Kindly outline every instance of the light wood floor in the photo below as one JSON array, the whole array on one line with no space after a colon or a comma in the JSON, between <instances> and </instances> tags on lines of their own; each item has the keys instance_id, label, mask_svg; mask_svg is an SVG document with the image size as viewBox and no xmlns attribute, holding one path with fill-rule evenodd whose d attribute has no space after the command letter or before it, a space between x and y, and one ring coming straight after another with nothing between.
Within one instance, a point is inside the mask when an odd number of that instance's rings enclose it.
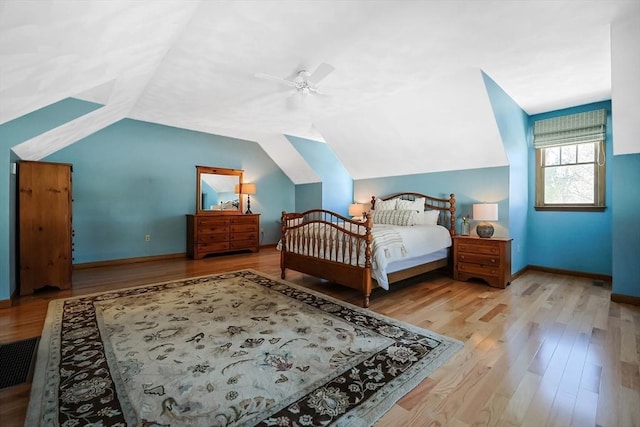
<instances>
[{"instance_id":1,"label":"light wood floor","mask_svg":"<svg viewBox=\"0 0 640 427\"><path fill-rule=\"evenodd\" d=\"M607 426L640 426L640 308L611 302L609 286L589 279L530 271L519 277L505 290L491 288L484 284L456 282L442 272L430 273L394 286L390 292L376 290L371 299L370 310L464 341L464 348L399 402L378 422L378 426ZM49 301L57 298L219 272L251 268L279 278L279 254L269 247L257 254L230 255L194 261L181 259L74 271L73 291L51 291L21 298L14 307L0 310L0 344L40 335ZM23 424L30 391L29 384L0 390L0 425L18 426ZM286 279L359 305L361 298L358 293L290 271Z\"/></svg>"}]
</instances>

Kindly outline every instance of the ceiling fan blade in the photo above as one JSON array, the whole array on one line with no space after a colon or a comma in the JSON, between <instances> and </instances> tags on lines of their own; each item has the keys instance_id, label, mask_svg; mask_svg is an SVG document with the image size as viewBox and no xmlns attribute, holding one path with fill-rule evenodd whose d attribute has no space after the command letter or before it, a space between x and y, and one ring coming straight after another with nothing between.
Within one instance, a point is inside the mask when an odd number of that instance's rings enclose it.
<instances>
[{"instance_id":1,"label":"ceiling fan blade","mask_svg":"<svg viewBox=\"0 0 640 427\"><path fill-rule=\"evenodd\" d=\"M256 73L254 76L258 78L275 81L285 84L291 87L295 87L295 82L286 79L271 75L262 73Z\"/></svg>"},{"instance_id":2,"label":"ceiling fan blade","mask_svg":"<svg viewBox=\"0 0 640 427\"><path fill-rule=\"evenodd\" d=\"M334 71L335 68L329 64L325 63L321 63L313 73L309 76L308 81L312 83L317 85L320 81L327 77L330 73Z\"/></svg>"}]
</instances>

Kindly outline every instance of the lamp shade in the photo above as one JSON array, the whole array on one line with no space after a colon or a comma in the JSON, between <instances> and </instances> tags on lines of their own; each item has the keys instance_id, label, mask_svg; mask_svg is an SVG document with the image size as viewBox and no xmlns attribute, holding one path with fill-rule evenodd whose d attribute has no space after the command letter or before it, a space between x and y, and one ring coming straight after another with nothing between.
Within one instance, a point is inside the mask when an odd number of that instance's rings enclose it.
<instances>
[{"instance_id":1,"label":"lamp shade","mask_svg":"<svg viewBox=\"0 0 640 427\"><path fill-rule=\"evenodd\" d=\"M256 194L256 185L253 183L243 183L241 184L237 184L236 183L234 192L237 194L246 194L251 195Z\"/></svg>"},{"instance_id":2,"label":"lamp shade","mask_svg":"<svg viewBox=\"0 0 640 427\"><path fill-rule=\"evenodd\" d=\"M349 205L348 210L349 215L353 217L354 216L362 216L365 209L363 204L355 203Z\"/></svg>"},{"instance_id":3,"label":"lamp shade","mask_svg":"<svg viewBox=\"0 0 640 427\"><path fill-rule=\"evenodd\" d=\"M498 221L498 205L494 203L485 203L483 204L473 204L473 219L480 221Z\"/></svg>"}]
</instances>

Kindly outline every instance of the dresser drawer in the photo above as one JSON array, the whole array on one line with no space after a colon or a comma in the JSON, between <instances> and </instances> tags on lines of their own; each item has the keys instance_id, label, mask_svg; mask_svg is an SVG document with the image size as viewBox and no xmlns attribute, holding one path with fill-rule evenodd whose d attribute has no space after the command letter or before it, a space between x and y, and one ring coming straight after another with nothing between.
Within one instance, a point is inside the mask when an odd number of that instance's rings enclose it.
<instances>
[{"instance_id":1,"label":"dresser drawer","mask_svg":"<svg viewBox=\"0 0 640 427\"><path fill-rule=\"evenodd\" d=\"M258 218L254 216L238 216L230 219L232 225L237 224L250 224L257 225L258 223Z\"/></svg>"},{"instance_id":2,"label":"dresser drawer","mask_svg":"<svg viewBox=\"0 0 640 427\"><path fill-rule=\"evenodd\" d=\"M253 232L257 232L258 230L258 225L256 224L239 224L235 225L231 225L231 233L236 234L236 233Z\"/></svg>"},{"instance_id":3,"label":"dresser drawer","mask_svg":"<svg viewBox=\"0 0 640 427\"><path fill-rule=\"evenodd\" d=\"M499 246L495 245L488 244L474 243L460 242L462 243L458 243L458 248L459 252L470 252L478 254L498 255L500 254L500 250Z\"/></svg>"},{"instance_id":4,"label":"dresser drawer","mask_svg":"<svg viewBox=\"0 0 640 427\"><path fill-rule=\"evenodd\" d=\"M500 266L500 258L497 256L485 255L481 255L476 253L472 253L458 252L458 260L462 262L473 263L491 266Z\"/></svg>"},{"instance_id":5,"label":"dresser drawer","mask_svg":"<svg viewBox=\"0 0 640 427\"><path fill-rule=\"evenodd\" d=\"M253 239L251 240L233 240L229 242L230 244L230 248L233 249L245 249L255 247L257 246L257 240Z\"/></svg>"},{"instance_id":6,"label":"dresser drawer","mask_svg":"<svg viewBox=\"0 0 640 427\"><path fill-rule=\"evenodd\" d=\"M230 249L230 245L228 241L224 242L210 243L201 243L197 244L198 252L206 253L219 251L226 250Z\"/></svg>"},{"instance_id":7,"label":"dresser drawer","mask_svg":"<svg viewBox=\"0 0 640 427\"><path fill-rule=\"evenodd\" d=\"M229 236L228 232L223 234L201 234L197 236L197 242L206 244L209 243L214 243L225 242L229 241Z\"/></svg>"},{"instance_id":8,"label":"dresser drawer","mask_svg":"<svg viewBox=\"0 0 640 427\"><path fill-rule=\"evenodd\" d=\"M225 218L208 217L204 216L206 217L198 217L197 219L197 223L198 227L209 226L228 226L228 225L230 221L229 220Z\"/></svg>"},{"instance_id":9,"label":"dresser drawer","mask_svg":"<svg viewBox=\"0 0 640 427\"><path fill-rule=\"evenodd\" d=\"M197 222L198 230L198 234L212 234L216 233L220 234L229 233L229 221L225 219L209 218L198 218Z\"/></svg>"},{"instance_id":10,"label":"dresser drawer","mask_svg":"<svg viewBox=\"0 0 640 427\"><path fill-rule=\"evenodd\" d=\"M204 226L200 227L198 231L200 235L205 234L228 234L229 230L229 228L228 224L224 224L226 225L219 225L221 226L216 225Z\"/></svg>"},{"instance_id":11,"label":"dresser drawer","mask_svg":"<svg viewBox=\"0 0 640 427\"><path fill-rule=\"evenodd\" d=\"M238 232L232 233L231 238L232 241L250 241L254 242L258 240L258 236L257 232L251 232Z\"/></svg>"},{"instance_id":12,"label":"dresser drawer","mask_svg":"<svg viewBox=\"0 0 640 427\"><path fill-rule=\"evenodd\" d=\"M463 262L458 262L457 269L461 272L477 274L487 276L498 276L500 273L500 269L496 266L478 264Z\"/></svg>"}]
</instances>

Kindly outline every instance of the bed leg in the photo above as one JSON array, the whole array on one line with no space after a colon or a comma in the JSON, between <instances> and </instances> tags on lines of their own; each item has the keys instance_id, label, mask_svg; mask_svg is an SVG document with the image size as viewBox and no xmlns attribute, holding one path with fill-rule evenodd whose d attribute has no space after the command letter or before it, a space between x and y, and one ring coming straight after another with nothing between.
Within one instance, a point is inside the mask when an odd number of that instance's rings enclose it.
<instances>
[{"instance_id":1,"label":"bed leg","mask_svg":"<svg viewBox=\"0 0 640 427\"><path fill-rule=\"evenodd\" d=\"M281 279L284 280L285 278L285 270L283 267L281 270Z\"/></svg>"},{"instance_id":2,"label":"bed leg","mask_svg":"<svg viewBox=\"0 0 640 427\"><path fill-rule=\"evenodd\" d=\"M363 304L363 308L367 308L369 307L370 297L369 295L364 295Z\"/></svg>"}]
</instances>

